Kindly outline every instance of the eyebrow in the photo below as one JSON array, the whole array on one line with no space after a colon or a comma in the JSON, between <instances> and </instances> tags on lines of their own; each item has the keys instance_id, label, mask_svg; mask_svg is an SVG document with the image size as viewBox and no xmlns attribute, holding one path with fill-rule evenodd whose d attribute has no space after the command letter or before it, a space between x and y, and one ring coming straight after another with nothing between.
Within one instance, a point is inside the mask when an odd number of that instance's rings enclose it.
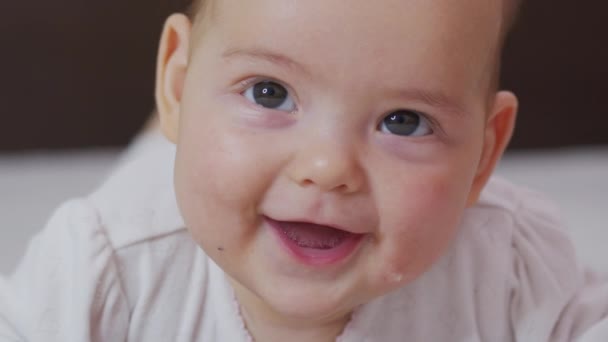
<instances>
[{"instance_id":1,"label":"eyebrow","mask_svg":"<svg viewBox=\"0 0 608 342\"><path fill-rule=\"evenodd\" d=\"M395 94L400 98L407 100L420 102L432 107L440 109L451 113L458 117L464 116L466 112L463 105L443 92L439 90L429 90L418 88L413 88L409 89L400 89L393 92Z\"/></svg>"},{"instance_id":2,"label":"eyebrow","mask_svg":"<svg viewBox=\"0 0 608 342\"><path fill-rule=\"evenodd\" d=\"M233 48L225 51L221 56L226 59L242 58L265 61L274 64L290 69L293 69L305 73L309 73L305 66L286 55L259 48Z\"/></svg>"}]
</instances>

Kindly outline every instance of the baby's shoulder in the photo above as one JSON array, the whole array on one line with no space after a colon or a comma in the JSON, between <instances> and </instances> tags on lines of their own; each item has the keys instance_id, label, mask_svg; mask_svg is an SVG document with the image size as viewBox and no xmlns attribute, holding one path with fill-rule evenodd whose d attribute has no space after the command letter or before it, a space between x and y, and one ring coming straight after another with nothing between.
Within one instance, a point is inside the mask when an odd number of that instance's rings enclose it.
<instances>
[{"instance_id":1,"label":"baby's shoulder","mask_svg":"<svg viewBox=\"0 0 608 342\"><path fill-rule=\"evenodd\" d=\"M194 306L205 303L209 289L205 285L212 279L217 282L222 280L217 268L190 236L180 215L174 193L173 178L173 164L176 148L159 136L150 136L147 141L140 142L129 149L117 166L101 186L86 199L95 210L99 223L112 247L119 278L132 313L148 324L162 326L163 315L154 310L149 310L150 307L161 307L170 312L198 312Z\"/></svg>"},{"instance_id":2,"label":"baby's shoulder","mask_svg":"<svg viewBox=\"0 0 608 342\"><path fill-rule=\"evenodd\" d=\"M494 175L488 182L481 194L479 201L472 209L475 209L500 211L515 218L525 218L521 213L529 213L538 216L544 216L551 220L555 221L556 225L560 225L562 218L553 202L547 197L539 192L529 188L515 184L503 178Z\"/></svg>"},{"instance_id":3,"label":"baby's shoulder","mask_svg":"<svg viewBox=\"0 0 608 342\"><path fill-rule=\"evenodd\" d=\"M461 228L461 236L458 243L464 245L467 250L483 251L485 258L494 258L503 259L509 272L518 282L527 281L542 283L560 279L558 283L571 283L563 280L570 276L569 272L580 269L573 244L564 226L564 222L556 206L547 198L539 192L511 183L501 178L496 177L491 179L476 205L466 211Z\"/></svg>"},{"instance_id":4,"label":"baby's shoulder","mask_svg":"<svg viewBox=\"0 0 608 342\"><path fill-rule=\"evenodd\" d=\"M547 198L541 194L530 189L515 185L503 179L492 178L476 206L468 210L462 227L463 235L459 241L461 245L455 253L468 260L485 260L476 264L472 277L473 283L491 285L493 290L502 287L502 294L506 304L503 311L511 320L517 340L549 340L556 323L573 297L585 283L585 270L580 264L573 244L564 226L563 220L556 206ZM487 298L487 303L493 302L490 294Z\"/></svg>"},{"instance_id":5,"label":"baby's shoulder","mask_svg":"<svg viewBox=\"0 0 608 342\"><path fill-rule=\"evenodd\" d=\"M572 250L572 245L565 229L563 219L558 209L552 201L541 193L525 187L514 184L497 176L491 178L481 195L477 204L466 210L462 226L465 235L482 231L487 235L498 234L503 242L512 242L511 247L517 247L513 245L519 240L526 240L534 244L545 244L554 247L560 245Z\"/></svg>"},{"instance_id":6,"label":"baby's shoulder","mask_svg":"<svg viewBox=\"0 0 608 342\"><path fill-rule=\"evenodd\" d=\"M56 210L44 229L32 240L26 254L13 276L8 281L0 276L0 308L10 308L16 322L45 322L52 318L49 324L71 335L57 335L57 330L50 330L42 340L87 340L89 324L85 317L95 316L95 330L108 335L94 340L125 340L127 332L134 340L151 341L168 341L182 333L196 335L201 326L184 327L179 317L188 317L194 322L203 322L203 317L213 317L213 312L219 307L231 308L229 288L221 272L188 235L178 211L172 184L172 170L174 147L161 141L129 151L102 185L89 196L68 201ZM24 304L34 309L26 316L18 316ZM2 330L2 317L5 312L0 312L0 330ZM213 320L207 320L205 324L214 324ZM81 315L87 311L92 315ZM74 325L81 329L72 329Z\"/></svg>"},{"instance_id":7,"label":"baby's shoulder","mask_svg":"<svg viewBox=\"0 0 608 342\"><path fill-rule=\"evenodd\" d=\"M179 212L175 198L173 182L173 164L175 153L175 147L167 142L160 136L153 135L146 137L129 148L117 166L99 188L90 195L88 199L98 213L99 219L113 245L117 249L128 246L144 243L175 234L180 235L185 232L185 226Z\"/></svg>"}]
</instances>

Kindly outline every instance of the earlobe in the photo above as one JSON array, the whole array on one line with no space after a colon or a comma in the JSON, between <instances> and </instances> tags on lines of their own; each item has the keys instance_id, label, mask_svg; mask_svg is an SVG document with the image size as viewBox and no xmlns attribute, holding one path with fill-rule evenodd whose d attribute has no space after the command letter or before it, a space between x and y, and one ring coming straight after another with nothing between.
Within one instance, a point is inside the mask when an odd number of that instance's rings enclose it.
<instances>
[{"instance_id":1,"label":"earlobe","mask_svg":"<svg viewBox=\"0 0 608 342\"><path fill-rule=\"evenodd\" d=\"M157 64L155 93L157 109L159 114L161 128L165 136L170 140L175 143L177 140L182 92L188 64L190 46L191 24L189 19L184 14L174 14L168 18L164 26L160 42Z\"/></svg>"},{"instance_id":2,"label":"earlobe","mask_svg":"<svg viewBox=\"0 0 608 342\"><path fill-rule=\"evenodd\" d=\"M475 178L472 186L467 205L472 206L477 202L481 192L489 179L493 173L498 162L501 158L512 137L518 106L518 101L516 97L513 93L506 91L501 91L496 94L495 100L490 114L487 119L484 138L484 144L482 153Z\"/></svg>"}]
</instances>

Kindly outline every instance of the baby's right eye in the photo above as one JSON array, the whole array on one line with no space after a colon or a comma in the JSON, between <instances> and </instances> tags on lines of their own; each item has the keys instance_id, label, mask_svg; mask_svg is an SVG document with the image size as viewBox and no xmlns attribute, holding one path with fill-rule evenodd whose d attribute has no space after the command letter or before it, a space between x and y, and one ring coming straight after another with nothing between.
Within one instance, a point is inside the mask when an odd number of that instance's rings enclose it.
<instances>
[{"instance_id":1,"label":"baby's right eye","mask_svg":"<svg viewBox=\"0 0 608 342\"><path fill-rule=\"evenodd\" d=\"M246 89L243 93L244 97L251 101L251 102L266 108L289 112L295 111L295 103L290 95L288 90L282 85L272 81L261 81Z\"/></svg>"}]
</instances>

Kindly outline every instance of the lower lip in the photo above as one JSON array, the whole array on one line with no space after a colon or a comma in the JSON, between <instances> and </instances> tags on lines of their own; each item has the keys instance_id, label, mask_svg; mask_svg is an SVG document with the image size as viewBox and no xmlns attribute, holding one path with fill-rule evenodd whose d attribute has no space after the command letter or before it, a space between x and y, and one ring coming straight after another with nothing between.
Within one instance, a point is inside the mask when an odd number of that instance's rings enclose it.
<instances>
[{"instance_id":1,"label":"lower lip","mask_svg":"<svg viewBox=\"0 0 608 342\"><path fill-rule=\"evenodd\" d=\"M278 238L281 244L288 253L298 261L303 264L311 266L327 266L345 262L349 257L353 255L363 239L363 234L354 234L345 239L339 246L331 249L317 249L301 247L286 236L278 225L270 220L266 219L264 220Z\"/></svg>"}]
</instances>

